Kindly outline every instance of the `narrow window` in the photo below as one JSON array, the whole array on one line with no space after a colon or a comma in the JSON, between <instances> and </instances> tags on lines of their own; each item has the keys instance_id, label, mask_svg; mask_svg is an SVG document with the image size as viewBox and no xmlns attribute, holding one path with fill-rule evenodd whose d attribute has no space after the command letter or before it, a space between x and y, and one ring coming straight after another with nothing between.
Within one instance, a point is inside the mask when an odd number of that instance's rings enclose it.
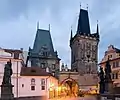
<instances>
[{"instance_id":1,"label":"narrow window","mask_svg":"<svg viewBox=\"0 0 120 100\"><path fill-rule=\"evenodd\" d=\"M31 89L32 91L35 90L35 79L33 77L31 80Z\"/></svg>"},{"instance_id":2,"label":"narrow window","mask_svg":"<svg viewBox=\"0 0 120 100\"><path fill-rule=\"evenodd\" d=\"M118 61L116 61L116 67L120 66L119 65Z\"/></svg>"},{"instance_id":3,"label":"narrow window","mask_svg":"<svg viewBox=\"0 0 120 100\"><path fill-rule=\"evenodd\" d=\"M24 86L24 84L22 84L22 89Z\"/></svg>"},{"instance_id":4,"label":"narrow window","mask_svg":"<svg viewBox=\"0 0 120 100\"><path fill-rule=\"evenodd\" d=\"M114 79L114 74L112 74L112 79Z\"/></svg>"},{"instance_id":5,"label":"narrow window","mask_svg":"<svg viewBox=\"0 0 120 100\"><path fill-rule=\"evenodd\" d=\"M118 73L116 73L116 79L118 79Z\"/></svg>"},{"instance_id":6,"label":"narrow window","mask_svg":"<svg viewBox=\"0 0 120 100\"><path fill-rule=\"evenodd\" d=\"M55 69L55 64L52 64L52 69Z\"/></svg>"},{"instance_id":7,"label":"narrow window","mask_svg":"<svg viewBox=\"0 0 120 100\"><path fill-rule=\"evenodd\" d=\"M35 85L35 79L33 77L31 80L31 85Z\"/></svg>"},{"instance_id":8,"label":"narrow window","mask_svg":"<svg viewBox=\"0 0 120 100\"><path fill-rule=\"evenodd\" d=\"M40 87L43 88L40 90L45 90L45 86Z\"/></svg>"},{"instance_id":9,"label":"narrow window","mask_svg":"<svg viewBox=\"0 0 120 100\"><path fill-rule=\"evenodd\" d=\"M113 62L113 68L115 68L115 62Z\"/></svg>"},{"instance_id":10,"label":"narrow window","mask_svg":"<svg viewBox=\"0 0 120 100\"><path fill-rule=\"evenodd\" d=\"M45 79L41 79L41 90L45 90Z\"/></svg>"},{"instance_id":11,"label":"narrow window","mask_svg":"<svg viewBox=\"0 0 120 100\"><path fill-rule=\"evenodd\" d=\"M35 86L31 86L31 90L34 91L35 90Z\"/></svg>"}]
</instances>

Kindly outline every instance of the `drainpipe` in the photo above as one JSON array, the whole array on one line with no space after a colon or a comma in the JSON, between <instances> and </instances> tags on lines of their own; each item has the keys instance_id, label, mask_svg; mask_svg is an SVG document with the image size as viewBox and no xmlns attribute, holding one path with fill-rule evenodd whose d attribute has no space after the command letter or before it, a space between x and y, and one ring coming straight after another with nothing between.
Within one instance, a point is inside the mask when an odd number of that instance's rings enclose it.
<instances>
[{"instance_id":1,"label":"drainpipe","mask_svg":"<svg viewBox=\"0 0 120 100\"><path fill-rule=\"evenodd\" d=\"M47 92L47 80L50 78L50 74L46 79L46 94Z\"/></svg>"}]
</instances>

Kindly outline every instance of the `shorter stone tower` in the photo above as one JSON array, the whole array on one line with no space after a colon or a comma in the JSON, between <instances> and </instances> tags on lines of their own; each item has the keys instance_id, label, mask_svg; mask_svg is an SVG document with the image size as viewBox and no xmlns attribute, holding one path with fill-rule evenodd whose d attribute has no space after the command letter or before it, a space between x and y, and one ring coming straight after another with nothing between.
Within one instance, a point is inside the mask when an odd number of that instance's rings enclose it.
<instances>
[{"instance_id":1,"label":"shorter stone tower","mask_svg":"<svg viewBox=\"0 0 120 100\"><path fill-rule=\"evenodd\" d=\"M38 27L37 26L37 31L36 36L34 42L33 49L29 48L28 56L27 59L26 66L37 67L42 67L44 69L49 68L49 70L54 76L58 78L59 72L59 67L60 69L59 62L60 60L58 56L57 51L54 51L52 40L50 32L50 27L49 30L38 29L40 28Z\"/></svg>"}]
</instances>

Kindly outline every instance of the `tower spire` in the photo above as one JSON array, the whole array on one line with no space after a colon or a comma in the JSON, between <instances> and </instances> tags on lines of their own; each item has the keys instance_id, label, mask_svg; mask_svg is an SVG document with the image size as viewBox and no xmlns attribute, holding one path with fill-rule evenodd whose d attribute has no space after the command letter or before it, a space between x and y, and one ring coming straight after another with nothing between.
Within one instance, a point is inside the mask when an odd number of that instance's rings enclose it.
<instances>
[{"instance_id":1,"label":"tower spire","mask_svg":"<svg viewBox=\"0 0 120 100\"><path fill-rule=\"evenodd\" d=\"M50 30L50 23L49 25L49 32Z\"/></svg>"},{"instance_id":2,"label":"tower spire","mask_svg":"<svg viewBox=\"0 0 120 100\"><path fill-rule=\"evenodd\" d=\"M72 32L72 25L71 28L71 33L70 40L71 40L73 35Z\"/></svg>"},{"instance_id":3,"label":"tower spire","mask_svg":"<svg viewBox=\"0 0 120 100\"><path fill-rule=\"evenodd\" d=\"M99 30L98 23L98 19L97 22L97 29L96 33L99 34Z\"/></svg>"},{"instance_id":4,"label":"tower spire","mask_svg":"<svg viewBox=\"0 0 120 100\"><path fill-rule=\"evenodd\" d=\"M83 9L80 9L79 17L78 20L77 33L79 34L83 33L90 34L90 29L89 20L88 11Z\"/></svg>"},{"instance_id":5,"label":"tower spire","mask_svg":"<svg viewBox=\"0 0 120 100\"><path fill-rule=\"evenodd\" d=\"M37 23L37 31L39 28L39 20Z\"/></svg>"}]
</instances>

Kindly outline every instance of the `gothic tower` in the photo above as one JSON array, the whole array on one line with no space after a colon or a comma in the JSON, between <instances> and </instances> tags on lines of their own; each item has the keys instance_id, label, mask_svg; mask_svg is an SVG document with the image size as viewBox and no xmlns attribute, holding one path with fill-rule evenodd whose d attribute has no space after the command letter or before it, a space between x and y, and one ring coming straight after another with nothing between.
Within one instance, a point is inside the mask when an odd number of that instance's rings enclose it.
<instances>
[{"instance_id":1,"label":"gothic tower","mask_svg":"<svg viewBox=\"0 0 120 100\"><path fill-rule=\"evenodd\" d=\"M74 71L78 71L80 75L81 74L96 74L97 72L98 55L98 50L99 36L98 23L97 25L97 29L95 33L91 34L89 20L88 11L83 9L80 9L80 13L79 15L77 31L74 37L73 38L72 29L71 32L70 42L71 52L71 69Z\"/></svg>"},{"instance_id":2,"label":"gothic tower","mask_svg":"<svg viewBox=\"0 0 120 100\"><path fill-rule=\"evenodd\" d=\"M52 40L50 32L50 28L49 26L49 30L39 29L39 26L37 26L37 30L35 40L34 39L34 44L32 50L30 47L29 50L28 55L26 63L26 66L37 67L42 67L44 69L48 68L49 69L49 73L50 72L54 75L52 76L58 77L59 71L59 64L60 58L58 56L57 51L54 51L53 43Z\"/></svg>"}]
</instances>

